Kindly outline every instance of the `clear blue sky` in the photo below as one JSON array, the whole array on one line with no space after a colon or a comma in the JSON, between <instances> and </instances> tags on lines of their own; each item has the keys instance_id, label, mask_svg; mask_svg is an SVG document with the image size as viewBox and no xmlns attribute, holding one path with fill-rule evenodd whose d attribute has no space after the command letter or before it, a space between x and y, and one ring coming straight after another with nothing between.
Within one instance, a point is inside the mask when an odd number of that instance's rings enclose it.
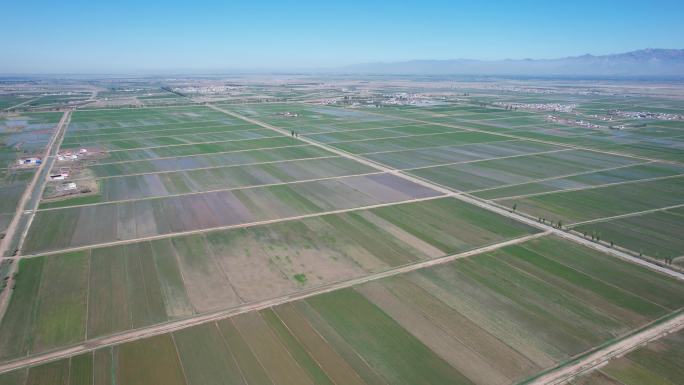
<instances>
[{"instance_id":1,"label":"clear blue sky","mask_svg":"<svg viewBox=\"0 0 684 385\"><path fill-rule=\"evenodd\" d=\"M491 59L514 58L547 58L575 55L616 53L643 48L684 48L684 1L577 0L573 1L431 1L243 1L109 1L15 1L7 0L0 8L0 73L96 73L170 71L178 70L289 69L332 67L364 62L462 58Z\"/></svg>"}]
</instances>

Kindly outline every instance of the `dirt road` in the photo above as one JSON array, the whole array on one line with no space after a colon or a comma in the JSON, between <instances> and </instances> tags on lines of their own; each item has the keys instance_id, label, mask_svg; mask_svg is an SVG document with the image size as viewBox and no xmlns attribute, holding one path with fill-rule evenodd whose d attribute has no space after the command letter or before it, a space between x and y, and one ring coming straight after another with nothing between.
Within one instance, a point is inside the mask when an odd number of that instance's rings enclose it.
<instances>
[{"instance_id":1,"label":"dirt road","mask_svg":"<svg viewBox=\"0 0 684 385\"><path fill-rule=\"evenodd\" d=\"M469 195L459 191L442 186L430 181L407 174L382 164L345 151L334 148L306 137L299 136L295 138L304 142L318 147L378 169L440 192L451 195L455 198L529 225L554 234L563 238L583 245L629 262L634 263L680 280L684 281L684 274L655 264L620 251L594 242L579 236L543 223L531 218L481 199ZM289 131L271 125L212 105L207 105L214 109L245 121L289 135ZM653 159L645 159L651 161Z\"/></svg>"},{"instance_id":2,"label":"dirt road","mask_svg":"<svg viewBox=\"0 0 684 385\"><path fill-rule=\"evenodd\" d=\"M586 373L598 368L610 360L621 356L642 346L647 343L658 339L668 334L676 332L684 328L684 313L680 313L679 315L669 320L646 328L638 332L605 347L597 350L580 359L551 370L540 376L523 384L536 385L554 385L566 383L578 375Z\"/></svg>"},{"instance_id":3,"label":"dirt road","mask_svg":"<svg viewBox=\"0 0 684 385\"><path fill-rule=\"evenodd\" d=\"M44 152L43 161L36 171L31 181L22 195L12 220L6 231L5 238L0 241L0 257L4 256L8 250L9 245L16 233L20 218L27 209L26 207L32 195L41 189L45 181L44 176L44 170L49 170L54 161L54 157L50 158L53 152L53 148L62 134L70 115L70 112L65 112L58 124L53 135Z\"/></svg>"},{"instance_id":4,"label":"dirt road","mask_svg":"<svg viewBox=\"0 0 684 385\"><path fill-rule=\"evenodd\" d=\"M598 153L619 156L632 158L646 161L666 163L672 164L681 165L684 163L672 160L658 159L632 154L615 151L608 151L571 144L555 142L539 139L521 136L508 133L498 132L494 132L453 124L429 121L401 116L388 115L377 112L365 111L366 113L385 117L391 116L389 117L412 122L417 123L434 125L448 127L461 130L496 135L513 139L529 141L568 148L588 151Z\"/></svg>"},{"instance_id":5,"label":"dirt road","mask_svg":"<svg viewBox=\"0 0 684 385\"><path fill-rule=\"evenodd\" d=\"M324 285L297 293L242 305L226 310L203 314L197 316L121 333L100 338L92 339L77 345L0 364L0 374L18 368L40 364L79 354L99 348L132 341L148 337L175 331L252 311L256 311L286 303L304 299L313 296L401 274L428 267L447 263L474 255L493 251L503 247L520 243L547 235L547 233L542 232L490 245L465 252L405 265L357 278Z\"/></svg>"},{"instance_id":6,"label":"dirt road","mask_svg":"<svg viewBox=\"0 0 684 385\"><path fill-rule=\"evenodd\" d=\"M197 234L221 230L226 230L251 227L283 222L298 220L328 215L339 214L402 204L420 202L443 198L449 195L437 195L423 198L417 198L393 202L362 206L352 208L333 210L315 213L251 222L193 230L129 239L67 248L31 254L21 254L13 259L37 257L72 252L89 249L97 247L106 247L127 244L136 242L156 240L188 235Z\"/></svg>"},{"instance_id":7,"label":"dirt road","mask_svg":"<svg viewBox=\"0 0 684 385\"><path fill-rule=\"evenodd\" d=\"M43 161L36 171L27 187L22 195L12 220L6 231L4 239L0 240L0 259L11 252L9 249L15 238L19 233L19 239L17 248L20 248L38 204L47 179L47 175L54 162L55 155L64 132L70 117L70 110L63 114L44 152ZM13 283L11 278L7 285L7 289L0 292L0 321L4 315L11 295ZM8 274L11 277L16 271L18 263L14 262L12 265ZM32 216L24 224L24 226L20 226L22 216L27 214ZM33 204L32 207L26 208L31 200Z\"/></svg>"}]
</instances>

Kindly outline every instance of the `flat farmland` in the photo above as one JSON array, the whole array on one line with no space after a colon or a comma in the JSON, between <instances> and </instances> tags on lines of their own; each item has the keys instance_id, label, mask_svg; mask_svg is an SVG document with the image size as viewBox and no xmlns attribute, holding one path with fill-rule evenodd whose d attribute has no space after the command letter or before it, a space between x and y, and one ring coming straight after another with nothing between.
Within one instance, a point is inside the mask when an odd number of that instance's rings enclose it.
<instances>
[{"instance_id":1,"label":"flat farmland","mask_svg":"<svg viewBox=\"0 0 684 385\"><path fill-rule=\"evenodd\" d=\"M127 150L121 151L111 151L106 153L107 157L98 163L102 164L117 162L185 156L199 154L208 154L235 151L240 151L264 148L271 148L291 146L302 144L291 137L279 136L273 136L273 137L232 141L225 141L171 145L165 145L142 149Z\"/></svg>"},{"instance_id":2,"label":"flat farmland","mask_svg":"<svg viewBox=\"0 0 684 385\"><path fill-rule=\"evenodd\" d=\"M405 126L408 122L397 119L371 114L364 111L351 110L321 106L313 106L301 104L274 104L264 105L254 104L241 106L230 106L231 109L245 116L258 119L258 120L302 134L314 134L330 132L375 129L388 129L399 126Z\"/></svg>"},{"instance_id":3,"label":"flat farmland","mask_svg":"<svg viewBox=\"0 0 684 385\"><path fill-rule=\"evenodd\" d=\"M336 148L355 154L360 154L390 151L407 150L432 147L492 142L506 140L505 138L488 134L467 132L454 132L450 133L427 135L422 135L385 139L374 139L362 141L335 143L330 145Z\"/></svg>"},{"instance_id":4,"label":"flat farmland","mask_svg":"<svg viewBox=\"0 0 684 385\"><path fill-rule=\"evenodd\" d=\"M88 198L88 203L96 203L149 198L236 188L289 183L310 180L374 173L376 170L355 161L337 157L332 158L249 165L217 167L169 172L95 179L98 184L98 196ZM41 204L41 208L72 205L71 200L64 199L55 202ZM76 197L76 203L81 198Z\"/></svg>"},{"instance_id":5,"label":"flat farmland","mask_svg":"<svg viewBox=\"0 0 684 385\"><path fill-rule=\"evenodd\" d=\"M614 156L589 151L565 149L543 154L523 156L498 160L487 160L453 165L429 167L411 170L410 172L418 176L461 191L472 191L532 182L543 179L604 169L609 169L637 163L641 161L631 158Z\"/></svg>"},{"instance_id":6,"label":"flat farmland","mask_svg":"<svg viewBox=\"0 0 684 385\"><path fill-rule=\"evenodd\" d=\"M674 209L654 212L592 223L573 227L578 231L589 234L593 234L608 242L612 241L619 246L662 259L669 258L673 259L673 263L682 266L684 261L681 257L684 256L684 240L681 235L681 231L684 226L684 208Z\"/></svg>"},{"instance_id":7,"label":"flat farmland","mask_svg":"<svg viewBox=\"0 0 684 385\"><path fill-rule=\"evenodd\" d=\"M80 111L73 116L67 136L76 135L86 135L110 133L116 132L147 131L157 129L165 129L172 128L177 125L190 124L198 122L221 122L225 124L245 125L242 121L235 119L205 107L196 106L180 107L179 106L164 108L113 109Z\"/></svg>"},{"instance_id":8,"label":"flat farmland","mask_svg":"<svg viewBox=\"0 0 684 385\"><path fill-rule=\"evenodd\" d=\"M637 181L671 177L684 174L684 166L672 164L653 162L621 166L602 170L583 172L567 176L557 176L539 181L525 182L509 186L497 187L481 190L472 194L485 199L502 200L509 198L531 196L553 192L558 192L566 190L580 190L614 184L629 184Z\"/></svg>"},{"instance_id":9,"label":"flat farmland","mask_svg":"<svg viewBox=\"0 0 684 385\"><path fill-rule=\"evenodd\" d=\"M401 126L382 128L356 129L346 130L343 128L339 131L317 134L307 134L307 137L323 143L333 143L351 141L361 141L371 139L378 139L398 137L402 136L421 135L433 135L458 131L447 127L438 126L405 124Z\"/></svg>"},{"instance_id":10,"label":"flat farmland","mask_svg":"<svg viewBox=\"0 0 684 385\"><path fill-rule=\"evenodd\" d=\"M571 224L586 221L668 207L684 203L684 176L675 176L670 178L650 181L638 181L634 183L603 186L584 190L554 192L526 197L504 199L498 202L508 207L517 204L518 210L555 222L560 220L567 224Z\"/></svg>"},{"instance_id":11,"label":"flat farmland","mask_svg":"<svg viewBox=\"0 0 684 385\"><path fill-rule=\"evenodd\" d=\"M443 146L411 150L388 151L371 154L363 154L364 157L398 169L409 169L419 167L424 167L466 162L496 158L518 156L529 154L560 150L564 148L561 147L525 141L497 141L492 143L465 144L452 146Z\"/></svg>"},{"instance_id":12,"label":"flat farmland","mask_svg":"<svg viewBox=\"0 0 684 385\"><path fill-rule=\"evenodd\" d=\"M109 152L142 148L147 148L198 143L204 143L221 142L274 137L279 135L270 130L257 128L250 126L242 127L245 129L236 129L230 126L219 126L217 127L198 127L186 130L182 133L161 131L154 136L147 135L142 137L130 135L125 139L108 140L105 138L87 138L79 140L70 140L62 144L62 148L95 148Z\"/></svg>"},{"instance_id":13,"label":"flat farmland","mask_svg":"<svg viewBox=\"0 0 684 385\"><path fill-rule=\"evenodd\" d=\"M33 177L37 167L16 167L17 161L22 157L29 157L33 156L42 157L45 149L56 126L62 116L62 113L54 113L14 113L0 117L0 233L3 233L11 221L22 195Z\"/></svg>"},{"instance_id":14,"label":"flat farmland","mask_svg":"<svg viewBox=\"0 0 684 385\"><path fill-rule=\"evenodd\" d=\"M447 106L436 108L399 107L382 109L380 113L387 118L400 117L419 120L424 123L443 123L461 128L515 136L519 139L541 140L547 142L585 147L606 152L618 152L627 155L641 156L654 159L680 162L684 161L683 153L684 145L682 137L681 122L663 121L649 121L645 124L631 119L616 120L612 116L610 124L597 118L597 114L602 115L612 109L621 108L625 101L614 99L599 104L589 100L578 100L574 97L561 97L555 102L561 104L579 103L578 110L584 110L583 105L590 106L591 116L583 116L581 121L594 123L601 129L591 129L571 124L550 123L541 112L504 110L498 107L477 107ZM619 125L634 126L627 130L608 130L612 126ZM568 114L555 114L571 122L578 118ZM674 115L681 112L681 105L667 110ZM635 108L657 111L663 110L644 105ZM544 99L537 99L533 103L549 103ZM495 102L500 97L494 97Z\"/></svg>"},{"instance_id":15,"label":"flat farmland","mask_svg":"<svg viewBox=\"0 0 684 385\"><path fill-rule=\"evenodd\" d=\"M650 343L624 356L614 360L604 367L587 375L579 377L572 382L573 385L587 385L591 384L604 385L627 385L658 384L671 385L684 383L684 369L681 364L684 360L684 331L680 331Z\"/></svg>"},{"instance_id":16,"label":"flat farmland","mask_svg":"<svg viewBox=\"0 0 684 385\"><path fill-rule=\"evenodd\" d=\"M5 359L49 350L84 340L262 300L283 296L330 283L352 279L400 266L462 252L535 233L535 229L451 198L441 198L422 202L409 203L224 231L212 231L195 235L136 242L75 252L23 259L7 318L0 325L0 357Z\"/></svg>"},{"instance_id":17,"label":"flat farmland","mask_svg":"<svg viewBox=\"0 0 684 385\"><path fill-rule=\"evenodd\" d=\"M40 205L23 213L17 250L0 267L9 284L0 301L7 309L0 320L0 367L21 369L0 374L0 384L186 384L517 384L599 347L608 348L640 329L681 314L684 304L684 284L676 273L625 258L624 250L680 262L684 165L677 162L679 122L638 118L619 109L616 95L599 95L511 91L518 83L476 92L467 87L448 97L434 81L420 80L420 98L404 85L365 92L372 80L339 89L311 84L228 86L230 95L204 94L201 86L169 85L191 90L185 98L152 86L132 92L106 91L138 108L74 109L59 150L77 152L79 158L59 159L32 202ZM48 115L35 114L36 130L18 144L50 140ZM676 103L633 96L629 107L677 111ZM620 247L603 248L566 230L591 233ZM18 193L31 175L8 171L4 175ZM13 200L0 202L0 224L12 217ZM614 377L648 378L628 368ZM655 378L660 375L652 358L644 364ZM107 105L93 93L93 107Z\"/></svg>"},{"instance_id":18,"label":"flat farmland","mask_svg":"<svg viewBox=\"0 0 684 385\"><path fill-rule=\"evenodd\" d=\"M604 343L654 319L672 313L684 304L684 285L637 266L557 238L546 237L448 263L373 281L353 287L140 340L104 348L82 355L3 374L0 383L11 381L24 385L36 377L69 383L74 376L113 379L113 384L177 383L182 384L237 384L260 383L285 384L416 384L513 384L570 357ZM654 349L649 346L625 357L634 362L660 362L650 375L677 376L677 335ZM610 365L604 369L627 376L642 374ZM662 361L657 359L659 352L669 352Z\"/></svg>"},{"instance_id":19,"label":"flat farmland","mask_svg":"<svg viewBox=\"0 0 684 385\"><path fill-rule=\"evenodd\" d=\"M680 164L639 157L640 153L618 150L623 154L605 153L603 147L585 144L598 139L628 145L638 140L647 141L655 146L665 138L676 137L680 132L676 123L664 122L656 129L642 130L638 128L615 135L611 132L591 130L582 127L549 122L534 112L446 105L429 107L396 107L373 110L336 111L332 108L289 106L251 108L245 113L279 127L288 127L288 122L299 121L306 125L330 127L327 122L347 113L350 120L374 122L376 118L403 119L406 125L313 134L303 133L308 138L453 189L471 194L532 216L556 223L570 224L601 220L600 228L588 232L609 234L612 241L637 253L647 249L647 255L659 258L676 258L682 254L676 241L657 251L637 238L621 235L620 222L604 221L615 216L631 215L680 205L679 181L684 169ZM652 238L652 242L667 243L668 233L677 233L682 226L678 216L653 216L649 224L654 233L660 228L669 229ZM398 136L384 135L406 129L407 134ZM601 125L600 119L592 119L593 124ZM445 123L449 125L432 125L428 122ZM455 130L440 132L438 127ZM246 112L242 106L235 111ZM575 148L586 145L587 149Z\"/></svg>"},{"instance_id":20,"label":"flat farmland","mask_svg":"<svg viewBox=\"0 0 684 385\"><path fill-rule=\"evenodd\" d=\"M201 154L177 157L135 161L113 162L90 165L89 168L96 177L110 177L149 173L174 171L225 166L241 165L289 160L316 158L336 156L332 153L311 145L296 145L277 148L249 150L210 154Z\"/></svg>"},{"instance_id":21,"label":"flat farmland","mask_svg":"<svg viewBox=\"0 0 684 385\"><path fill-rule=\"evenodd\" d=\"M390 174L375 174L371 175L343 177L334 179L186 195L143 200L69 207L37 211L23 250L30 253L147 237L243 224L332 211L439 196L436 191Z\"/></svg>"}]
</instances>

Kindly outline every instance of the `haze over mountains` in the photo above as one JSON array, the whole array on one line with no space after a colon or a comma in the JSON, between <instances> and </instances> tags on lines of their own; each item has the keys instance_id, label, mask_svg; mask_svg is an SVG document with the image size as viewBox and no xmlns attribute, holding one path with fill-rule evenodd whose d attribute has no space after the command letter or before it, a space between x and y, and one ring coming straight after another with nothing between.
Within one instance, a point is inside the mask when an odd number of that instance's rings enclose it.
<instances>
[{"instance_id":1,"label":"haze over mountains","mask_svg":"<svg viewBox=\"0 0 684 385\"><path fill-rule=\"evenodd\" d=\"M384 74L447 75L509 75L532 76L637 76L660 77L679 77L684 76L684 49L645 49L625 53L599 56L587 55L554 59L529 59L515 60L511 59L492 61L465 59L441 60L415 60L399 62L384 62L360 64L339 68L339 71L351 73Z\"/></svg>"}]
</instances>

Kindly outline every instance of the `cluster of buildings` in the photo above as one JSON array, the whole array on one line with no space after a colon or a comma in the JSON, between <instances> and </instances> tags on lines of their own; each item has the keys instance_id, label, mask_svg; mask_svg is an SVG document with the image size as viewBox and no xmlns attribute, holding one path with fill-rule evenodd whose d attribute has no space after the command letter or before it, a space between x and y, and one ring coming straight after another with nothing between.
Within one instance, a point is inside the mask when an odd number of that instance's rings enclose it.
<instances>
[{"instance_id":1,"label":"cluster of buildings","mask_svg":"<svg viewBox=\"0 0 684 385\"><path fill-rule=\"evenodd\" d=\"M603 129L607 127L587 121L579 119L573 119L561 118L551 115L546 116L546 120L551 122L560 124L585 128L594 129Z\"/></svg>"},{"instance_id":2,"label":"cluster of buildings","mask_svg":"<svg viewBox=\"0 0 684 385\"><path fill-rule=\"evenodd\" d=\"M70 150L63 152L58 153L57 158L58 161L74 161L80 159L78 158L84 156L88 153L88 149L82 148L77 151L72 151Z\"/></svg>"},{"instance_id":3,"label":"cluster of buildings","mask_svg":"<svg viewBox=\"0 0 684 385\"><path fill-rule=\"evenodd\" d=\"M284 117L297 117L299 116L298 113L287 111L289 112L281 112L277 114Z\"/></svg>"},{"instance_id":4,"label":"cluster of buildings","mask_svg":"<svg viewBox=\"0 0 684 385\"><path fill-rule=\"evenodd\" d=\"M211 86L197 86L175 87L172 90L175 92L186 94L213 95L229 94L232 91L241 90L246 88L242 86L228 85L213 85Z\"/></svg>"},{"instance_id":5,"label":"cluster of buildings","mask_svg":"<svg viewBox=\"0 0 684 385\"><path fill-rule=\"evenodd\" d=\"M39 165L42 163L42 159L39 157L24 157L17 160L17 165L20 166L30 166Z\"/></svg>"},{"instance_id":6,"label":"cluster of buildings","mask_svg":"<svg viewBox=\"0 0 684 385\"><path fill-rule=\"evenodd\" d=\"M425 105L433 105L437 102L432 98L422 94L400 93L384 95L381 96L386 99L382 100L382 104L389 105L412 105L416 106Z\"/></svg>"},{"instance_id":7,"label":"cluster of buildings","mask_svg":"<svg viewBox=\"0 0 684 385\"><path fill-rule=\"evenodd\" d=\"M57 173L50 175L50 179L53 180L64 180L69 177L69 172L70 172L68 168L60 168L60 171Z\"/></svg>"},{"instance_id":8,"label":"cluster of buildings","mask_svg":"<svg viewBox=\"0 0 684 385\"><path fill-rule=\"evenodd\" d=\"M323 99L319 100L317 104L324 105L332 105L336 104L343 99L339 97L334 97L336 98L331 98Z\"/></svg>"},{"instance_id":9,"label":"cluster of buildings","mask_svg":"<svg viewBox=\"0 0 684 385\"><path fill-rule=\"evenodd\" d=\"M511 109L518 109L538 111L544 111L557 112L570 113L578 106L575 104L545 103L513 103L495 102L494 105L503 107Z\"/></svg>"},{"instance_id":10,"label":"cluster of buildings","mask_svg":"<svg viewBox=\"0 0 684 385\"><path fill-rule=\"evenodd\" d=\"M633 119L664 120L684 120L684 115L676 114L665 113L649 112L635 112L615 110L612 110L608 113L613 116L617 116L622 118Z\"/></svg>"}]
</instances>

